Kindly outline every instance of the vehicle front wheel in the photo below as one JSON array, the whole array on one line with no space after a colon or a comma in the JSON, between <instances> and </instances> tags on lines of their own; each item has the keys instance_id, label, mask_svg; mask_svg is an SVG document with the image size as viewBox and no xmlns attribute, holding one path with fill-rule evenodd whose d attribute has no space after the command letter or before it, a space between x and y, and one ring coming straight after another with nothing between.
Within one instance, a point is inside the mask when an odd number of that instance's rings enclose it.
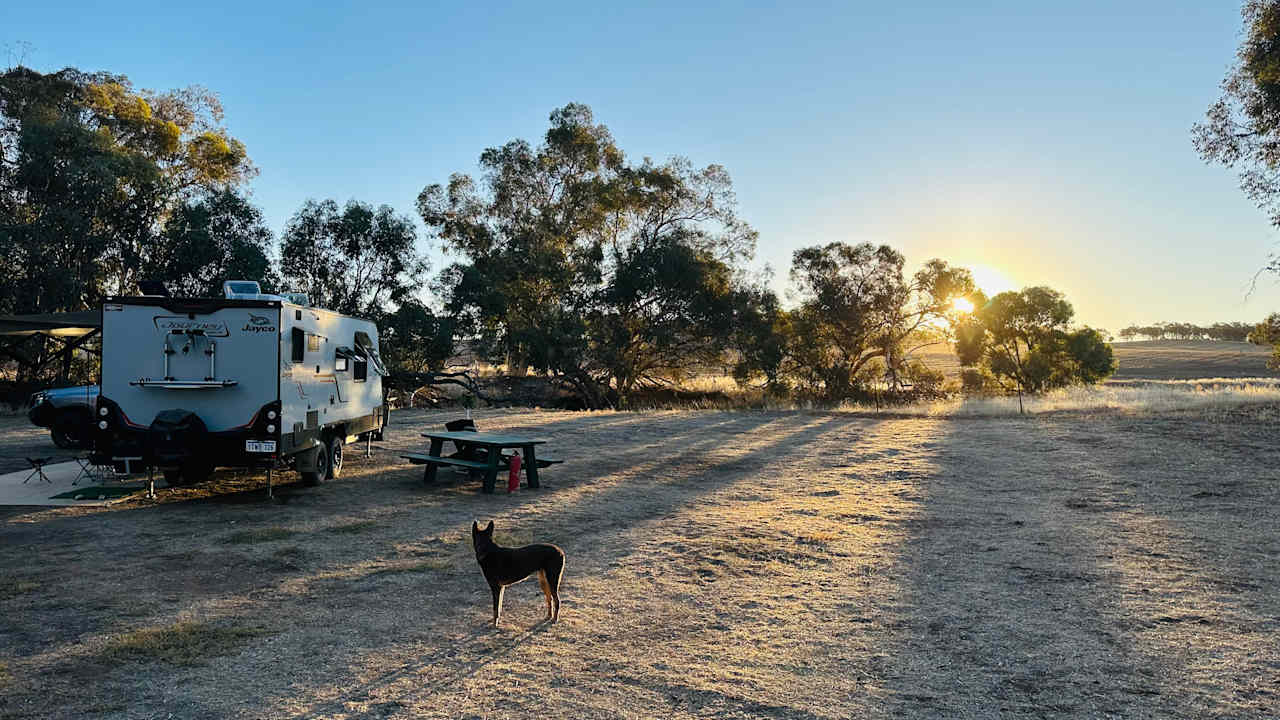
<instances>
[{"instance_id":1,"label":"vehicle front wheel","mask_svg":"<svg viewBox=\"0 0 1280 720\"><path fill-rule=\"evenodd\" d=\"M78 449L84 447L88 436L87 427L89 420L87 415L73 411L63 411L56 419L50 430L51 438L56 447L63 449Z\"/></svg>"},{"instance_id":2,"label":"vehicle front wheel","mask_svg":"<svg viewBox=\"0 0 1280 720\"><path fill-rule=\"evenodd\" d=\"M78 445L78 439L72 430L64 427L55 427L50 429L51 439L55 446L61 449L75 449Z\"/></svg>"}]
</instances>

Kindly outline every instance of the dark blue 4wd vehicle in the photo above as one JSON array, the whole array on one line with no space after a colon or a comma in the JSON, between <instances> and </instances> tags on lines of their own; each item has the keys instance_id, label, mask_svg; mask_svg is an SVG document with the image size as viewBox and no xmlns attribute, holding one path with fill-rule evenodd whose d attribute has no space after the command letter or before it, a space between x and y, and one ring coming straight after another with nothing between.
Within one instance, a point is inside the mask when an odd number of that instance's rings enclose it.
<instances>
[{"instance_id":1,"label":"dark blue 4wd vehicle","mask_svg":"<svg viewBox=\"0 0 1280 720\"><path fill-rule=\"evenodd\" d=\"M50 428L52 440L57 447L67 449L89 447L94 409L99 393L99 386L93 385L44 390L31 395L28 416L33 425Z\"/></svg>"}]
</instances>

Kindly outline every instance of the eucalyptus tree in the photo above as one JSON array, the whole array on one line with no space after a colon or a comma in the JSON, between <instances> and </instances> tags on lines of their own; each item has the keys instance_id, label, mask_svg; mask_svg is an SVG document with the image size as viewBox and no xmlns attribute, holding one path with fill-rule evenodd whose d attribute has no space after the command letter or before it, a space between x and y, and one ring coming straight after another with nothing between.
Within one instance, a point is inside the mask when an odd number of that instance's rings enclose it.
<instances>
[{"instance_id":1,"label":"eucalyptus tree","mask_svg":"<svg viewBox=\"0 0 1280 720\"><path fill-rule=\"evenodd\" d=\"M0 75L0 239L9 250L1 261L10 284L5 293L11 310L32 312L86 307L104 292L130 292L156 248L164 221L183 203L198 196L243 184L254 172L244 146L222 127L223 111L216 94L198 87L160 93L134 90L126 76L107 73L87 73L71 68L48 74L17 66ZM14 296L14 285L42 290L24 297Z\"/></svg>"},{"instance_id":2,"label":"eucalyptus tree","mask_svg":"<svg viewBox=\"0 0 1280 720\"><path fill-rule=\"evenodd\" d=\"M543 144L536 148L519 139L481 153L482 186L465 174L452 175L447 185L430 185L417 198L421 218L446 250L461 256L462 261L446 269L439 285L450 312L461 319L463 329L476 335L490 355L499 356L518 372L532 364L551 370L563 364L560 354L584 352L586 290L598 280L598 268L604 257L600 236L608 204L605 191L617 175L624 159L605 126L594 124L589 108L572 104L553 112Z\"/></svg>"},{"instance_id":3,"label":"eucalyptus tree","mask_svg":"<svg viewBox=\"0 0 1280 720\"><path fill-rule=\"evenodd\" d=\"M1205 120L1192 128L1194 146L1205 161L1235 169L1238 173L1241 188L1249 199L1268 215L1272 224L1280 227L1280 0L1247 0L1242 6L1243 35L1234 62L1221 84L1222 96L1208 108ZM1273 257L1266 269L1280 273L1280 259Z\"/></svg>"},{"instance_id":4,"label":"eucalyptus tree","mask_svg":"<svg viewBox=\"0 0 1280 720\"><path fill-rule=\"evenodd\" d=\"M913 351L943 341L947 322L955 313L954 299L973 295L976 289L970 272L937 259L929 261L909 278L904 271L905 257L887 245L832 243L799 249L793 255L791 278L801 302L791 313L792 334L788 350L788 372L806 392L831 402L868 396L883 382L892 390L899 390L910 371Z\"/></svg>"},{"instance_id":5,"label":"eucalyptus tree","mask_svg":"<svg viewBox=\"0 0 1280 720\"><path fill-rule=\"evenodd\" d=\"M415 298L430 265L416 249L416 231L410 217L396 214L389 205L378 207L352 200L340 208L334 200L308 200L289 220L281 240L280 266L284 284L290 289L306 292L313 304L346 314L378 320L397 306Z\"/></svg>"},{"instance_id":6,"label":"eucalyptus tree","mask_svg":"<svg viewBox=\"0 0 1280 720\"><path fill-rule=\"evenodd\" d=\"M1116 364L1111 346L1097 330L1087 327L1072 329L1074 309L1061 293L1046 287L1030 287L1020 291L1000 293L975 311L958 332L956 348L962 366L980 369L1006 390L1018 393L1021 408L1022 395L1074 384L1095 384L1114 373Z\"/></svg>"},{"instance_id":7,"label":"eucalyptus tree","mask_svg":"<svg viewBox=\"0 0 1280 720\"><path fill-rule=\"evenodd\" d=\"M730 343L741 303L747 301L741 263L752 256L757 233L737 217L731 180L724 169L714 164L698 170L685 159L629 164L608 131L584 105L570 104L551 113L550 127L537 147L519 139L481 153L482 182L455 173L447 185L429 185L418 197L419 214L446 250L462 257L442 274L438 286L461 331L476 336L493 357L503 359L518 373L528 366L568 383L594 408L623 401L640 386L668 381L720 357Z\"/></svg>"},{"instance_id":8,"label":"eucalyptus tree","mask_svg":"<svg viewBox=\"0 0 1280 720\"><path fill-rule=\"evenodd\" d=\"M163 280L172 294L189 296L219 296L224 280L241 279L258 281L264 290L270 292L280 289L280 280L275 269L273 236L265 224L262 212L241 195L226 190L183 203L166 219L155 247L144 266L146 276Z\"/></svg>"},{"instance_id":9,"label":"eucalyptus tree","mask_svg":"<svg viewBox=\"0 0 1280 720\"><path fill-rule=\"evenodd\" d=\"M1267 363L1267 367L1273 370L1280 370L1280 313L1273 313L1255 326L1249 333L1247 337L1248 342L1256 345L1272 347L1273 352Z\"/></svg>"}]
</instances>

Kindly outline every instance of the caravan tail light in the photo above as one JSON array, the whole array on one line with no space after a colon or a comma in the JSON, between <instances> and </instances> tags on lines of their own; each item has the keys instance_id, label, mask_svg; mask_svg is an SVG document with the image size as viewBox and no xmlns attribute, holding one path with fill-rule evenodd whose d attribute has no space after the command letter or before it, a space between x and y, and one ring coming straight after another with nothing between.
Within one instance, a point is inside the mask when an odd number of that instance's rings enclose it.
<instances>
[{"instance_id":1,"label":"caravan tail light","mask_svg":"<svg viewBox=\"0 0 1280 720\"><path fill-rule=\"evenodd\" d=\"M279 428L281 407L278 401L274 401L261 407L248 427L254 433L258 435L274 435Z\"/></svg>"}]
</instances>

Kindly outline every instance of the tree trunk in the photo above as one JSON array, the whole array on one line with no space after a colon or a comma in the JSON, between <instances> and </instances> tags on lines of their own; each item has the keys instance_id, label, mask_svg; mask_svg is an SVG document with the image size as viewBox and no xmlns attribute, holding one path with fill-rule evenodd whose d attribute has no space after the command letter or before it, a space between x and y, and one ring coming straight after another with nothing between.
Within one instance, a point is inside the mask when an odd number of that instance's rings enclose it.
<instances>
[{"instance_id":1,"label":"tree trunk","mask_svg":"<svg viewBox=\"0 0 1280 720\"><path fill-rule=\"evenodd\" d=\"M624 375L619 374L613 379L618 392L618 407L621 409L626 409L629 402L629 397L633 388L633 383Z\"/></svg>"},{"instance_id":2,"label":"tree trunk","mask_svg":"<svg viewBox=\"0 0 1280 720\"><path fill-rule=\"evenodd\" d=\"M508 349L506 355L505 362L507 369L507 374L514 377L524 377L527 375L529 366L525 355L518 348Z\"/></svg>"}]
</instances>

